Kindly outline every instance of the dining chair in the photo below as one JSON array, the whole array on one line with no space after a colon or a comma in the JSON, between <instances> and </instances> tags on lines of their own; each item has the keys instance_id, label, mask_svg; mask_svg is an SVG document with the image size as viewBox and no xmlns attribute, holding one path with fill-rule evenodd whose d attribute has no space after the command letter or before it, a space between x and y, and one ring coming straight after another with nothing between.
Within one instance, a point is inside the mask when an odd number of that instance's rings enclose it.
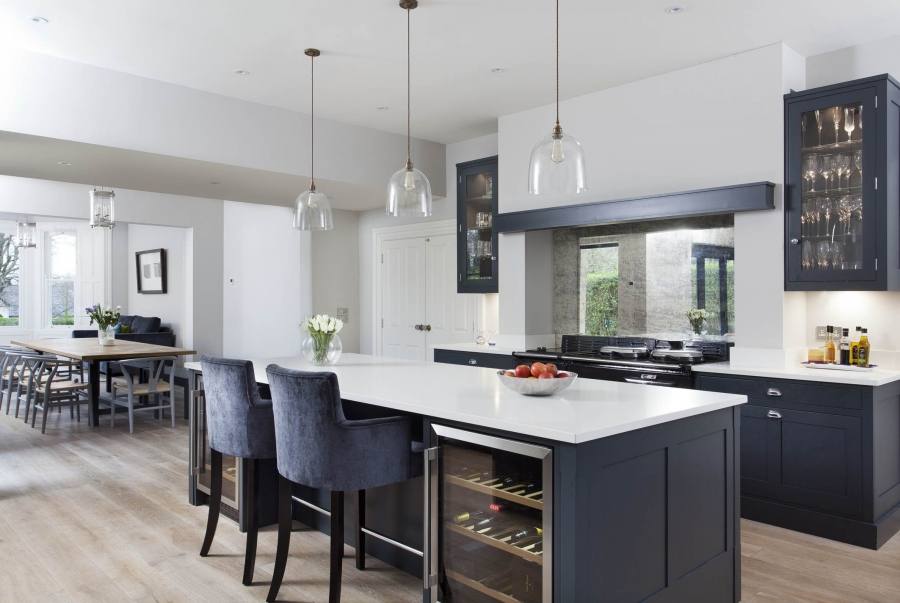
<instances>
[{"instance_id":1,"label":"dining chair","mask_svg":"<svg viewBox=\"0 0 900 603\"><path fill-rule=\"evenodd\" d=\"M31 426L35 427L37 411L42 410L41 434L46 433L47 416L50 410L57 408L69 407L71 416L75 414L80 422L80 406L87 401L86 396L88 385L71 379L70 369L72 361L46 357L40 358L28 358L24 361L28 367L28 388L33 398L26 401L26 413L25 420L28 421L29 407L31 411Z\"/></svg>"},{"instance_id":2,"label":"dining chair","mask_svg":"<svg viewBox=\"0 0 900 603\"><path fill-rule=\"evenodd\" d=\"M9 414L10 408L13 398L16 400L14 417L18 418L21 397L31 375L32 367L28 359L42 359L47 358L40 353L29 350L21 349L19 350L9 350L2 352L3 357L0 361L0 372L3 376L3 389L0 393L5 399L5 413Z\"/></svg>"},{"instance_id":3,"label":"dining chair","mask_svg":"<svg viewBox=\"0 0 900 603\"><path fill-rule=\"evenodd\" d=\"M163 420L165 409L170 410L171 426L175 427L174 395L175 389L175 366L177 359L174 355L163 357L119 360L122 373L122 380L113 380L112 385L112 396L109 400L110 410L110 425L115 427L116 407L121 406L128 409L129 433L134 432L134 412L151 410L158 411L160 420ZM135 401L142 398L153 398L153 404L136 406Z\"/></svg>"}]
</instances>

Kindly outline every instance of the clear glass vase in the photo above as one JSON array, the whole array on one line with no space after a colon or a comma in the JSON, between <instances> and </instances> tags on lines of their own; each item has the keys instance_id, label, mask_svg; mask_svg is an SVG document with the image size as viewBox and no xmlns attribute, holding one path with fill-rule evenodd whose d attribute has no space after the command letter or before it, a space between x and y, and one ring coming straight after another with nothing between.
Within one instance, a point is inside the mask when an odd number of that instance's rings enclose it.
<instances>
[{"instance_id":1,"label":"clear glass vase","mask_svg":"<svg viewBox=\"0 0 900 603\"><path fill-rule=\"evenodd\" d=\"M104 328L98 328L98 341L101 346L112 345L115 340L115 330L113 326L108 326Z\"/></svg>"},{"instance_id":2,"label":"clear glass vase","mask_svg":"<svg viewBox=\"0 0 900 603\"><path fill-rule=\"evenodd\" d=\"M305 359L312 364L321 366L332 365L337 363L342 353L342 344L339 335L335 334L311 333L307 333L302 344L302 353Z\"/></svg>"}]
</instances>

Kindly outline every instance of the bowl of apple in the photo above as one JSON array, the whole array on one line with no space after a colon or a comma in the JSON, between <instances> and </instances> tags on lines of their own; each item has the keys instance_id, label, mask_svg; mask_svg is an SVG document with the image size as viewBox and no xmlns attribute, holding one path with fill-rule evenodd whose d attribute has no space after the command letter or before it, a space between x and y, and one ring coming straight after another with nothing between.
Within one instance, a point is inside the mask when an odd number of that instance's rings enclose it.
<instances>
[{"instance_id":1,"label":"bowl of apple","mask_svg":"<svg viewBox=\"0 0 900 603\"><path fill-rule=\"evenodd\" d=\"M556 394L568 387L576 380L578 374L568 371L559 371L553 363L534 362L530 365L526 364L519 364L515 369L498 371L498 376L501 382L510 389L522 395L535 396L548 396Z\"/></svg>"}]
</instances>

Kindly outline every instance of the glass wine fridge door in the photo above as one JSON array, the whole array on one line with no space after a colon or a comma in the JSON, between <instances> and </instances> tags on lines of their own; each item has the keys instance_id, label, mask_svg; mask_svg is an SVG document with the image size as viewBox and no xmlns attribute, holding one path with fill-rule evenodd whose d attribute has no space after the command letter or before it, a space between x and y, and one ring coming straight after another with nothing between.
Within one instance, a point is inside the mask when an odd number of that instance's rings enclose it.
<instances>
[{"instance_id":1,"label":"glass wine fridge door","mask_svg":"<svg viewBox=\"0 0 900 603\"><path fill-rule=\"evenodd\" d=\"M192 406L191 411L193 419L192 424L192 473L195 487L204 494L209 494L211 485L211 466L210 449L208 444L206 402L202 387L202 377L196 376L197 380L192 393ZM223 456L222 503L238 511L239 505L240 462L237 457Z\"/></svg>"},{"instance_id":2,"label":"glass wine fridge door","mask_svg":"<svg viewBox=\"0 0 900 603\"><path fill-rule=\"evenodd\" d=\"M875 169L876 112L874 87L791 104L788 117L788 244L787 248L789 280L802 282L863 281L875 279L877 211Z\"/></svg>"},{"instance_id":3,"label":"glass wine fridge door","mask_svg":"<svg viewBox=\"0 0 900 603\"><path fill-rule=\"evenodd\" d=\"M552 598L552 451L547 448L437 425L432 425L439 446L431 450L428 473L429 534L427 543L426 586L430 586L429 600L445 603L479 603L496 602L549 603Z\"/></svg>"}]
</instances>

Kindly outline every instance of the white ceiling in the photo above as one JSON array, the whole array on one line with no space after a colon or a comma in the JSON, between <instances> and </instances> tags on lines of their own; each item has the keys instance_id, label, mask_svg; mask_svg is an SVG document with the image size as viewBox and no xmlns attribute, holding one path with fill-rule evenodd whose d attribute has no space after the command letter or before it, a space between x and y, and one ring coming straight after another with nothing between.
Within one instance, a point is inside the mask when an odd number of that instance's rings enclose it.
<instances>
[{"instance_id":1,"label":"white ceiling","mask_svg":"<svg viewBox=\"0 0 900 603\"><path fill-rule=\"evenodd\" d=\"M0 131L0 174L23 177L105 186L209 198L289 206L308 185L308 179L304 176L267 171L129 150ZM326 191L335 209L366 210L384 205L384 190L332 181L317 179L321 190Z\"/></svg>"},{"instance_id":2,"label":"white ceiling","mask_svg":"<svg viewBox=\"0 0 900 603\"><path fill-rule=\"evenodd\" d=\"M318 116L398 133L405 129L405 17L396 0L78 0L4 0L0 6L0 39L29 50L242 99L302 111L309 111L308 60L302 53L307 46L319 47L323 53L317 64ZM561 0L562 96L571 97L781 41L806 56L900 33L900 1L891 0ZM497 116L548 103L553 100L553 0L422 0L413 15L413 124L415 136L442 142L452 142L495 131ZM679 15L666 14L665 7L680 3L687 9ZM50 23L33 24L32 16L46 17ZM251 72L246 77L233 74L237 68ZM506 69L501 73L490 73L495 66Z\"/></svg>"}]
</instances>

